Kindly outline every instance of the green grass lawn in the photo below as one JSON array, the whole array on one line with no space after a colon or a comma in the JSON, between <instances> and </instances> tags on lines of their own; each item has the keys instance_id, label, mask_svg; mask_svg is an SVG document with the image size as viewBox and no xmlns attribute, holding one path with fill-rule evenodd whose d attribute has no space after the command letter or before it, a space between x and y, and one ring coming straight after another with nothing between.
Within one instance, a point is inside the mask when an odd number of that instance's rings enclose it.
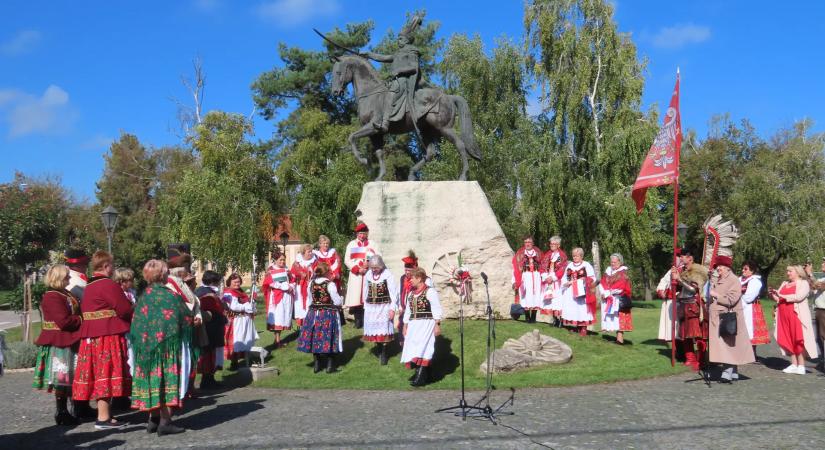
<instances>
[{"instance_id":1,"label":"green grass lawn","mask_svg":"<svg viewBox=\"0 0 825 450\"><path fill-rule=\"evenodd\" d=\"M680 373L686 370L682 365L671 368L669 357L670 351L656 339L661 302L636 302L633 312L634 331L625 335L632 345L616 346L612 333L609 337L598 334L581 337L564 329L554 328L542 323L532 324L503 320L496 323L497 349L509 338L517 338L535 328L546 334L562 340L573 349L573 359L567 364L541 367L514 373L495 375L494 382L498 388L578 385L639 379ZM409 389L408 378L413 372L400 364L400 349L396 344L392 347L390 363L381 367L373 350L374 344L360 342L361 330L355 330L349 322L344 328L344 353L337 356L339 367L336 374L313 374L311 368L312 356L296 351L297 332L283 332L289 346L274 351L268 364L278 366L281 374L259 381L254 384L261 387L290 388ZM427 389L456 389L460 387L459 349L460 345L457 319L442 322L443 336L438 339L431 371L432 382ZM466 385L468 389L484 389L484 374L478 370L486 355L487 321L466 321L465 326L465 367ZM271 348L275 338L271 332L261 332L260 345ZM259 331L265 329L264 318L260 317L256 320ZM233 372L225 370L222 375L227 376Z\"/></svg>"},{"instance_id":2,"label":"green grass lawn","mask_svg":"<svg viewBox=\"0 0 825 450\"><path fill-rule=\"evenodd\" d=\"M632 345L619 346L613 343L614 335L591 334L585 337L541 323L533 324L503 320L496 322L496 347L500 348L508 338L517 338L535 328L568 344L573 349L573 359L568 364L545 366L514 373L494 375L494 383L499 389L531 387L579 385L640 379L681 373L687 370L681 365L670 367L670 351L657 338L661 302L634 302L633 317L634 331L626 334L626 338ZM312 374L312 355L296 351L297 330L282 333L282 338L288 345L271 353L267 364L280 368L280 374L254 383L258 387L301 389L336 388L341 389L412 389L407 381L412 372L400 365L400 347L395 343L391 348L389 365L380 366L372 344L360 341L361 330L356 330L350 321L344 328L344 353L337 356L338 372L333 374ZM458 320L445 320L442 324L443 335L437 340L431 375L432 381L426 389L456 389L460 387L459 344ZM484 375L478 368L485 358L487 329L486 321L469 321L465 321L465 367L467 389L484 389ZM273 349L274 335L265 330L265 316L260 315L255 319L260 336L258 345ZM773 302L763 300L763 307L770 331L773 323ZM6 330L7 342L20 340L20 327ZM34 323L33 336L39 335L40 323ZM233 373L225 369L220 375L231 378Z\"/></svg>"}]
</instances>

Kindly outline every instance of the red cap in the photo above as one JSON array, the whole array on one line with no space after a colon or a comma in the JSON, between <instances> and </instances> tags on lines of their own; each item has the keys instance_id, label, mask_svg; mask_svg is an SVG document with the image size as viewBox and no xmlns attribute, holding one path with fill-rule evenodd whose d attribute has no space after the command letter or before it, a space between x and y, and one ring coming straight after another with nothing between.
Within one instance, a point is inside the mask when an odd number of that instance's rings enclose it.
<instances>
[{"instance_id":1,"label":"red cap","mask_svg":"<svg viewBox=\"0 0 825 450\"><path fill-rule=\"evenodd\" d=\"M367 232L369 231L368 227L365 223L361 222L357 224L355 228L355 232Z\"/></svg>"},{"instance_id":2,"label":"red cap","mask_svg":"<svg viewBox=\"0 0 825 450\"><path fill-rule=\"evenodd\" d=\"M405 267L417 267L417 258L411 257L412 256L408 256L403 258L402 259L402 263L403 261Z\"/></svg>"},{"instance_id":3,"label":"red cap","mask_svg":"<svg viewBox=\"0 0 825 450\"><path fill-rule=\"evenodd\" d=\"M729 268L733 267L732 266L732 257L723 255L719 255L716 259L714 266L714 268L720 266L725 266Z\"/></svg>"}]
</instances>

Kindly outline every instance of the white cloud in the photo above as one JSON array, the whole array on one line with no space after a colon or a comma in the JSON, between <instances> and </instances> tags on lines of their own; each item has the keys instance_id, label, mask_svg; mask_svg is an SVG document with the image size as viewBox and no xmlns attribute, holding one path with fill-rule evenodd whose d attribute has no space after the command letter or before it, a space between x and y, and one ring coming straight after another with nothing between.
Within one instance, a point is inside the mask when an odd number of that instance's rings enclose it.
<instances>
[{"instance_id":1,"label":"white cloud","mask_svg":"<svg viewBox=\"0 0 825 450\"><path fill-rule=\"evenodd\" d=\"M260 18L273 22L281 26L286 27L298 25L307 22L310 18L330 16L337 14L341 8L338 0L274 0L260 4L257 8L257 12Z\"/></svg>"},{"instance_id":2,"label":"white cloud","mask_svg":"<svg viewBox=\"0 0 825 450\"><path fill-rule=\"evenodd\" d=\"M98 134L84 141L80 145L81 150L99 150L105 152L110 146L114 142L114 138Z\"/></svg>"},{"instance_id":3,"label":"white cloud","mask_svg":"<svg viewBox=\"0 0 825 450\"><path fill-rule=\"evenodd\" d=\"M26 53L32 50L41 40L41 33L35 30L24 30L19 32L9 40L2 43L0 43L0 54L8 56L13 56Z\"/></svg>"},{"instance_id":4,"label":"white cloud","mask_svg":"<svg viewBox=\"0 0 825 450\"><path fill-rule=\"evenodd\" d=\"M9 125L8 136L12 138L38 133L47 134L59 134L70 130L77 117L77 113L69 103L69 94L59 86L51 85L40 96L13 89L0 90L0 113L4 113L0 118Z\"/></svg>"},{"instance_id":5,"label":"white cloud","mask_svg":"<svg viewBox=\"0 0 825 450\"><path fill-rule=\"evenodd\" d=\"M651 39L653 45L660 48L676 49L691 44L699 43L707 41L711 36L711 32L710 27L692 24L682 24L669 27L662 27Z\"/></svg>"}]
</instances>

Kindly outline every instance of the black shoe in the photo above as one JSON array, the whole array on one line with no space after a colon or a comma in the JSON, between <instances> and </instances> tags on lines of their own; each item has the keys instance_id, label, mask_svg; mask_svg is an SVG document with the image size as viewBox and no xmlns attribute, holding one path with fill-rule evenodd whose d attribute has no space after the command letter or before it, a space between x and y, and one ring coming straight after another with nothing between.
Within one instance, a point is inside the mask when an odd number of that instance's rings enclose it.
<instances>
[{"instance_id":1,"label":"black shoe","mask_svg":"<svg viewBox=\"0 0 825 450\"><path fill-rule=\"evenodd\" d=\"M186 430L180 427L178 427L170 423L164 425L158 425L157 432L158 436L177 434L185 432Z\"/></svg>"},{"instance_id":2,"label":"black shoe","mask_svg":"<svg viewBox=\"0 0 825 450\"><path fill-rule=\"evenodd\" d=\"M94 409L90 407L88 401L72 401L73 416L80 420L87 419L97 419L97 413Z\"/></svg>"},{"instance_id":3,"label":"black shoe","mask_svg":"<svg viewBox=\"0 0 825 450\"><path fill-rule=\"evenodd\" d=\"M113 417L106 421L99 421L99 420L95 422L95 429L100 430L104 430L121 429L128 425L124 422L115 422Z\"/></svg>"},{"instance_id":4,"label":"black shoe","mask_svg":"<svg viewBox=\"0 0 825 450\"><path fill-rule=\"evenodd\" d=\"M384 366L388 364L387 345L389 344L381 344L381 348L379 356L380 365Z\"/></svg>"},{"instance_id":5,"label":"black shoe","mask_svg":"<svg viewBox=\"0 0 825 450\"><path fill-rule=\"evenodd\" d=\"M157 431L159 426L159 421L160 421L159 417L150 417L146 425L146 429L147 433L153 433Z\"/></svg>"},{"instance_id":6,"label":"black shoe","mask_svg":"<svg viewBox=\"0 0 825 450\"><path fill-rule=\"evenodd\" d=\"M79 420L70 414L67 407L67 398L56 398L56 411L54 417L56 425L64 425L71 426L79 424Z\"/></svg>"},{"instance_id":7,"label":"black shoe","mask_svg":"<svg viewBox=\"0 0 825 450\"><path fill-rule=\"evenodd\" d=\"M332 354L328 354L330 355L327 355L326 368L326 372L329 373L333 373L336 371L335 368L335 363L334 358Z\"/></svg>"},{"instance_id":8,"label":"black shoe","mask_svg":"<svg viewBox=\"0 0 825 450\"><path fill-rule=\"evenodd\" d=\"M322 370L321 365L321 356L318 354L313 354L314 359L313 364L313 373L318 373Z\"/></svg>"},{"instance_id":9,"label":"black shoe","mask_svg":"<svg viewBox=\"0 0 825 450\"><path fill-rule=\"evenodd\" d=\"M410 382L411 386L419 387L427 384L427 367L423 366L419 366L415 375L415 377L411 383Z\"/></svg>"}]
</instances>

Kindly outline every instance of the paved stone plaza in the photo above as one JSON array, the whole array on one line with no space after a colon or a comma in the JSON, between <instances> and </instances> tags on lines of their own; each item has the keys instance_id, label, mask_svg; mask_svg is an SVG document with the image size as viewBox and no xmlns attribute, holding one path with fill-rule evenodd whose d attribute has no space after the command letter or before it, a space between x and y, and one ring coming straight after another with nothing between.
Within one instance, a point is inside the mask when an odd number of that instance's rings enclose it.
<instances>
[{"instance_id":1,"label":"paved stone plaza","mask_svg":"<svg viewBox=\"0 0 825 450\"><path fill-rule=\"evenodd\" d=\"M144 429L145 414L122 413L118 416L132 425L122 431L95 431L91 422L69 430L52 425L53 397L29 389L31 373L9 373L0 380L0 448L163 448L186 447L211 448L378 448L397 447L420 448L758 448L825 448L825 378L817 371L804 376L783 374L784 361L774 355L766 358L765 364L752 365L740 370L748 378L733 385L714 384L709 388L690 374L644 381L567 388L519 389L515 394L514 416L503 416L498 427L485 420L466 420L444 414L433 414L434 409L456 403L459 395L452 391L313 391L277 390L246 387L205 395L186 404L185 413L176 420L189 431L180 435L160 437L147 434ZM510 394L505 385L493 395L499 403ZM472 391L467 397L473 401L481 395Z\"/></svg>"}]
</instances>

